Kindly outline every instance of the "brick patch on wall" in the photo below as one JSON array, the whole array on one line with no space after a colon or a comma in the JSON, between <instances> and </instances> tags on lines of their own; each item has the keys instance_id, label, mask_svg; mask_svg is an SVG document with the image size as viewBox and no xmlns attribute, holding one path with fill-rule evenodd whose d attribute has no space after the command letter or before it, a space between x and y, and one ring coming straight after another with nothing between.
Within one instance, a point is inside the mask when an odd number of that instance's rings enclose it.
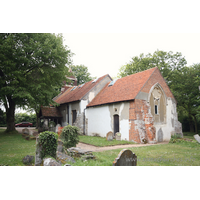
<instances>
[{"instance_id":1,"label":"brick patch on wall","mask_svg":"<svg viewBox=\"0 0 200 200\"><path fill-rule=\"evenodd\" d=\"M130 102L129 115L129 139L138 143L144 143L145 141L150 142L154 141L155 137L155 128L153 124L153 117L150 112L150 105L145 100L135 99L135 100Z\"/></svg>"}]
</instances>

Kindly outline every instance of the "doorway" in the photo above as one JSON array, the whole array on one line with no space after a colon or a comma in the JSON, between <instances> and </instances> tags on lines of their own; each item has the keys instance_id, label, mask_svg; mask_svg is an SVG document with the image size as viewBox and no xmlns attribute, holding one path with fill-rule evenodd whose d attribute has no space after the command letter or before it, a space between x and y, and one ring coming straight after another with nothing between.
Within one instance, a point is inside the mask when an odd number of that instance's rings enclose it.
<instances>
[{"instance_id":1,"label":"doorway","mask_svg":"<svg viewBox=\"0 0 200 200\"><path fill-rule=\"evenodd\" d=\"M114 115L114 137L118 131L119 133L119 115Z\"/></svg>"}]
</instances>

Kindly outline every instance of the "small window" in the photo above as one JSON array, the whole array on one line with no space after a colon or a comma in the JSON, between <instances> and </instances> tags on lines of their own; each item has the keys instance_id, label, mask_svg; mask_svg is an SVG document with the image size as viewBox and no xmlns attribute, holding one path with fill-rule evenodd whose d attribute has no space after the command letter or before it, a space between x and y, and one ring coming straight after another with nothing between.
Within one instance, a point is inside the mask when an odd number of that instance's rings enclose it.
<instances>
[{"instance_id":1,"label":"small window","mask_svg":"<svg viewBox=\"0 0 200 200\"><path fill-rule=\"evenodd\" d=\"M77 87L78 86L76 86L72 88L71 91L75 90Z\"/></svg>"},{"instance_id":2,"label":"small window","mask_svg":"<svg viewBox=\"0 0 200 200\"><path fill-rule=\"evenodd\" d=\"M158 107L159 106L155 105L155 114L158 114Z\"/></svg>"},{"instance_id":3,"label":"small window","mask_svg":"<svg viewBox=\"0 0 200 200\"><path fill-rule=\"evenodd\" d=\"M116 80L111 81L109 85L108 86L108 87L113 86L118 79L114 79Z\"/></svg>"}]
</instances>

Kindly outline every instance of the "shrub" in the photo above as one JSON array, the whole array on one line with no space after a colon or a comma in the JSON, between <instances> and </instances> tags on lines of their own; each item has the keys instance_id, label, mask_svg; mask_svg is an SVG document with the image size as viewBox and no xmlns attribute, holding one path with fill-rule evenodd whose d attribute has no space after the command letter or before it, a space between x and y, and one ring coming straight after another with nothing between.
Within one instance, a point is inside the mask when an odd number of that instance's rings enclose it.
<instances>
[{"instance_id":1,"label":"shrub","mask_svg":"<svg viewBox=\"0 0 200 200\"><path fill-rule=\"evenodd\" d=\"M54 158L56 158L56 153L58 142L58 134L53 132L46 131L39 134L39 144L42 145L41 158L43 159L46 155L50 156Z\"/></svg>"},{"instance_id":2,"label":"shrub","mask_svg":"<svg viewBox=\"0 0 200 200\"><path fill-rule=\"evenodd\" d=\"M62 129L61 136L62 141L63 139L63 144L65 148L75 147L76 145L77 143L78 145L79 140L78 136L80 132L80 129L78 127L69 125L65 127Z\"/></svg>"}]
</instances>

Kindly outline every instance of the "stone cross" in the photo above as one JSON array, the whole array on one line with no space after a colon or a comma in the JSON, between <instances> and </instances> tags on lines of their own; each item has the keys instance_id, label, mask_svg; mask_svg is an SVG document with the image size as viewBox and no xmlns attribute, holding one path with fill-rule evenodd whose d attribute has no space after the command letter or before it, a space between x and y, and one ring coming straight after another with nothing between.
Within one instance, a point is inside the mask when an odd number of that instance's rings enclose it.
<instances>
[{"instance_id":1,"label":"stone cross","mask_svg":"<svg viewBox=\"0 0 200 200\"><path fill-rule=\"evenodd\" d=\"M137 166L137 157L131 150L123 149L118 155L118 156L115 160L114 159L113 166Z\"/></svg>"}]
</instances>

